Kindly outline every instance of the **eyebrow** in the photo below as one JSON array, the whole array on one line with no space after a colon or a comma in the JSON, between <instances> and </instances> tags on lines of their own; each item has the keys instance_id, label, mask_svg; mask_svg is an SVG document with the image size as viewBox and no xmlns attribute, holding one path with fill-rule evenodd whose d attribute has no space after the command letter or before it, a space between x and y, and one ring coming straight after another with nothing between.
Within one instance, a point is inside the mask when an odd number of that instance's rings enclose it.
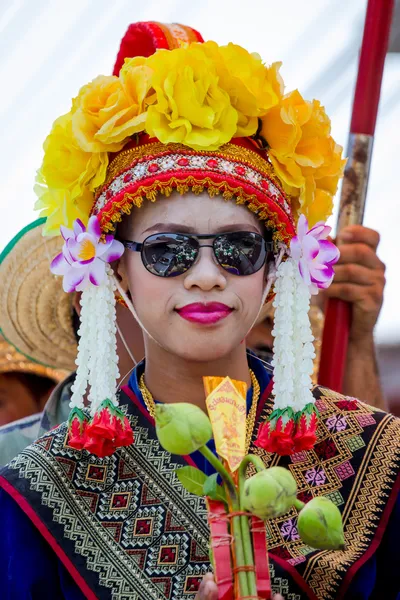
<instances>
[{"instance_id":1,"label":"eyebrow","mask_svg":"<svg viewBox=\"0 0 400 600\"><path fill-rule=\"evenodd\" d=\"M173 223L157 223L146 229L143 233L149 233L153 232L160 233L175 233L202 234L202 232L196 231L195 228L181 224ZM247 223L238 223L236 224L226 225L218 227L214 230L214 233L221 233L235 231L249 231L257 233L260 233L259 229L254 225Z\"/></svg>"}]
</instances>

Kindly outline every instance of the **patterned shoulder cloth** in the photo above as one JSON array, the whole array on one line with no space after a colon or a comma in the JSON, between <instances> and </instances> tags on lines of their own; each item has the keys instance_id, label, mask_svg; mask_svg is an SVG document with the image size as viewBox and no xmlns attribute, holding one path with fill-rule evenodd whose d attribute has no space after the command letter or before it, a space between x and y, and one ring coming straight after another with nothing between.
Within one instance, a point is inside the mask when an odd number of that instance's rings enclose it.
<instances>
[{"instance_id":1,"label":"patterned shoulder cloth","mask_svg":"<svg viewBox=\"0 0 400 600\"><path fill-rule=\"evenodd\" d=\"M120 393L121 406L131 425L135 436L135 444L117 450L111 457L101 458L69 447L66 423L46 434L12 461L2 472L4 487L41 532L87 598L110 599L192 599L204 574L211 569L208 556L209 531L203 499L188 493L181 485L175 474L177 468L190 462L190 458L174 457L162 450L157 440L153 420L128 387ZM346 549L342 552L316 551L302 543L297 533L295 510L268 522L271 579L274 591L285 594L286 600L305 598L328 600L343 597L365 562L377 551L397 496L400 459L400 420L351 398L346 398L317 386L313 392L321 415L317 432L317 442L313 449L282 457L253 446L252 451L259 454L267 466L280 464L288 467L296 478L303 502L322 494L332 499L343 512ZM261 425L271 412L274 402L268 388L260 401L258 421Z\"/></svg>"}]
</instances>

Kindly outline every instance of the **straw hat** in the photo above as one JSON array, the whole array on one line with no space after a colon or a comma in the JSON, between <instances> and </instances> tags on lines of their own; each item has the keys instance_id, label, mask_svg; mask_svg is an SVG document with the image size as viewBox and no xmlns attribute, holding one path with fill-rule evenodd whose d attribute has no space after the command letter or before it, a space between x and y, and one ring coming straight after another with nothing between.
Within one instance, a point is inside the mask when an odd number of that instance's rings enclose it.
<instances>
[{"instance_id":1,"label":"straw hat","mask_svg":"<svg viewBox=\"0 0 400 600\"><path fill-rule=\"evenodd\" d=\"M68 372L64 370L56 369L31 361L25 356L16 351L14 347L5 340L3 336L0 335L0 374L14 372L32 374L48 378L58 383L62 381L67 376Z\"/></svg>"},{"instance_id":2,"label":"straw hat","mask_svg":"<svg viewBox=\"0 0 400 600\"><path fill-rule=\"evenodd\" d=\"M51 261L61 250L63 240L59 237L50 238L42 236L42 229L45 219L39 219L27 226L14 237L0 255L0 330L4 337L21 353L31 360L45 367L50 367L70 372L75 369L75 359L77 352L77 345L72 324L72 295L64 293L61 279L51 274L49 267Z\"/></svg>"}]
</instances>

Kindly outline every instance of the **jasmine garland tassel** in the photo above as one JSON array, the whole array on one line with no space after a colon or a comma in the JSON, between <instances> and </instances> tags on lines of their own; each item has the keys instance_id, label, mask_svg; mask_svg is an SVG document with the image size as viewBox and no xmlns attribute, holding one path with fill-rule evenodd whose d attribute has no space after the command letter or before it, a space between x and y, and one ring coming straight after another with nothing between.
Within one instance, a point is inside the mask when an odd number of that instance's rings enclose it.
<instances>
[{"instance_id":1,"label":"jasmine garland tassel","mask_svg":"<svg viewBox=\"0 0 400 600\"><path fill-rule=\"evenodd\" d=\"M275 398L275 407L267 421L260 427L255 445L282 455L289 455L299 451L311 449L315 443L318 415L311 390L312 386L313 359L315 355L313 344L314 339L308 315L311 295L329 286L334 276L333 266L339 258L339 252L335 245L326 239L332 229L323 223L319 223L309 230L306 218L302 214L299 219L297 234L292 240L286 261L282 262L277 269L275 285L276 296L273 303L275 310L274 328L271 334L275 337L274 346L274 383L272 392Z\"/></svg>"},{"instance_id":2,"label":"jasmine garland tassel","mask_svg":"<svg viewBox=\"0 0 400 600\"><path fill-rule=\"evenodd\" d=\"M100 241L101 234L97 218L91 217L87 229L78 219L74 224L74 230L61 229L65 242L61 254L54 259L51 266L52 273L63 275L63 284L65 291L82 291L81 302L81 325L79 331L80 339L78 350L76 379L72 387L71 410L68 422L69 428L68 445L79 450L85 449L100 457L109 456L119 447L131 444L134 438L128 419L119 408L116 396L117 382L119 375L116 336L115 286L112 269L108 263L119 258L123 252L123 246L111 236L106 236L105 243ZM89 390L87 408L83 399Z\"/></svg>"}]
</instances>

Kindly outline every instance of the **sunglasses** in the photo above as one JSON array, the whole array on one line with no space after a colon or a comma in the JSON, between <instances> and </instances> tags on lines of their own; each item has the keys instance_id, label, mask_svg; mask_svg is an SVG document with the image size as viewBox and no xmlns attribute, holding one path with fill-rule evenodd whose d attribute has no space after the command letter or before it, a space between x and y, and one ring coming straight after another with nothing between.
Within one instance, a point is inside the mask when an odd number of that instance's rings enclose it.
<instances>
[{"instance_id":1,"label":"sunglasses","mask_svg":"<svg viewBox=\"0 0 400 600\"><path fill-rule=\"evenodd\" d=\"M148 236L142 243L126 240L120 240L127 249L141 253L141 259L146 269L151 273L160 277L173 277L181 275L187 271L195 264L201 248L206 247L212 248L216 262L229 273L240 276L252 275L261 269L265 263L269 252L273 251L273 241L267 241L258 233L237 231L228 233L191 235L178 233L160 233ZM200 244L199 240L212 240L211 244Z\"/></svg>"}]
</instances>

